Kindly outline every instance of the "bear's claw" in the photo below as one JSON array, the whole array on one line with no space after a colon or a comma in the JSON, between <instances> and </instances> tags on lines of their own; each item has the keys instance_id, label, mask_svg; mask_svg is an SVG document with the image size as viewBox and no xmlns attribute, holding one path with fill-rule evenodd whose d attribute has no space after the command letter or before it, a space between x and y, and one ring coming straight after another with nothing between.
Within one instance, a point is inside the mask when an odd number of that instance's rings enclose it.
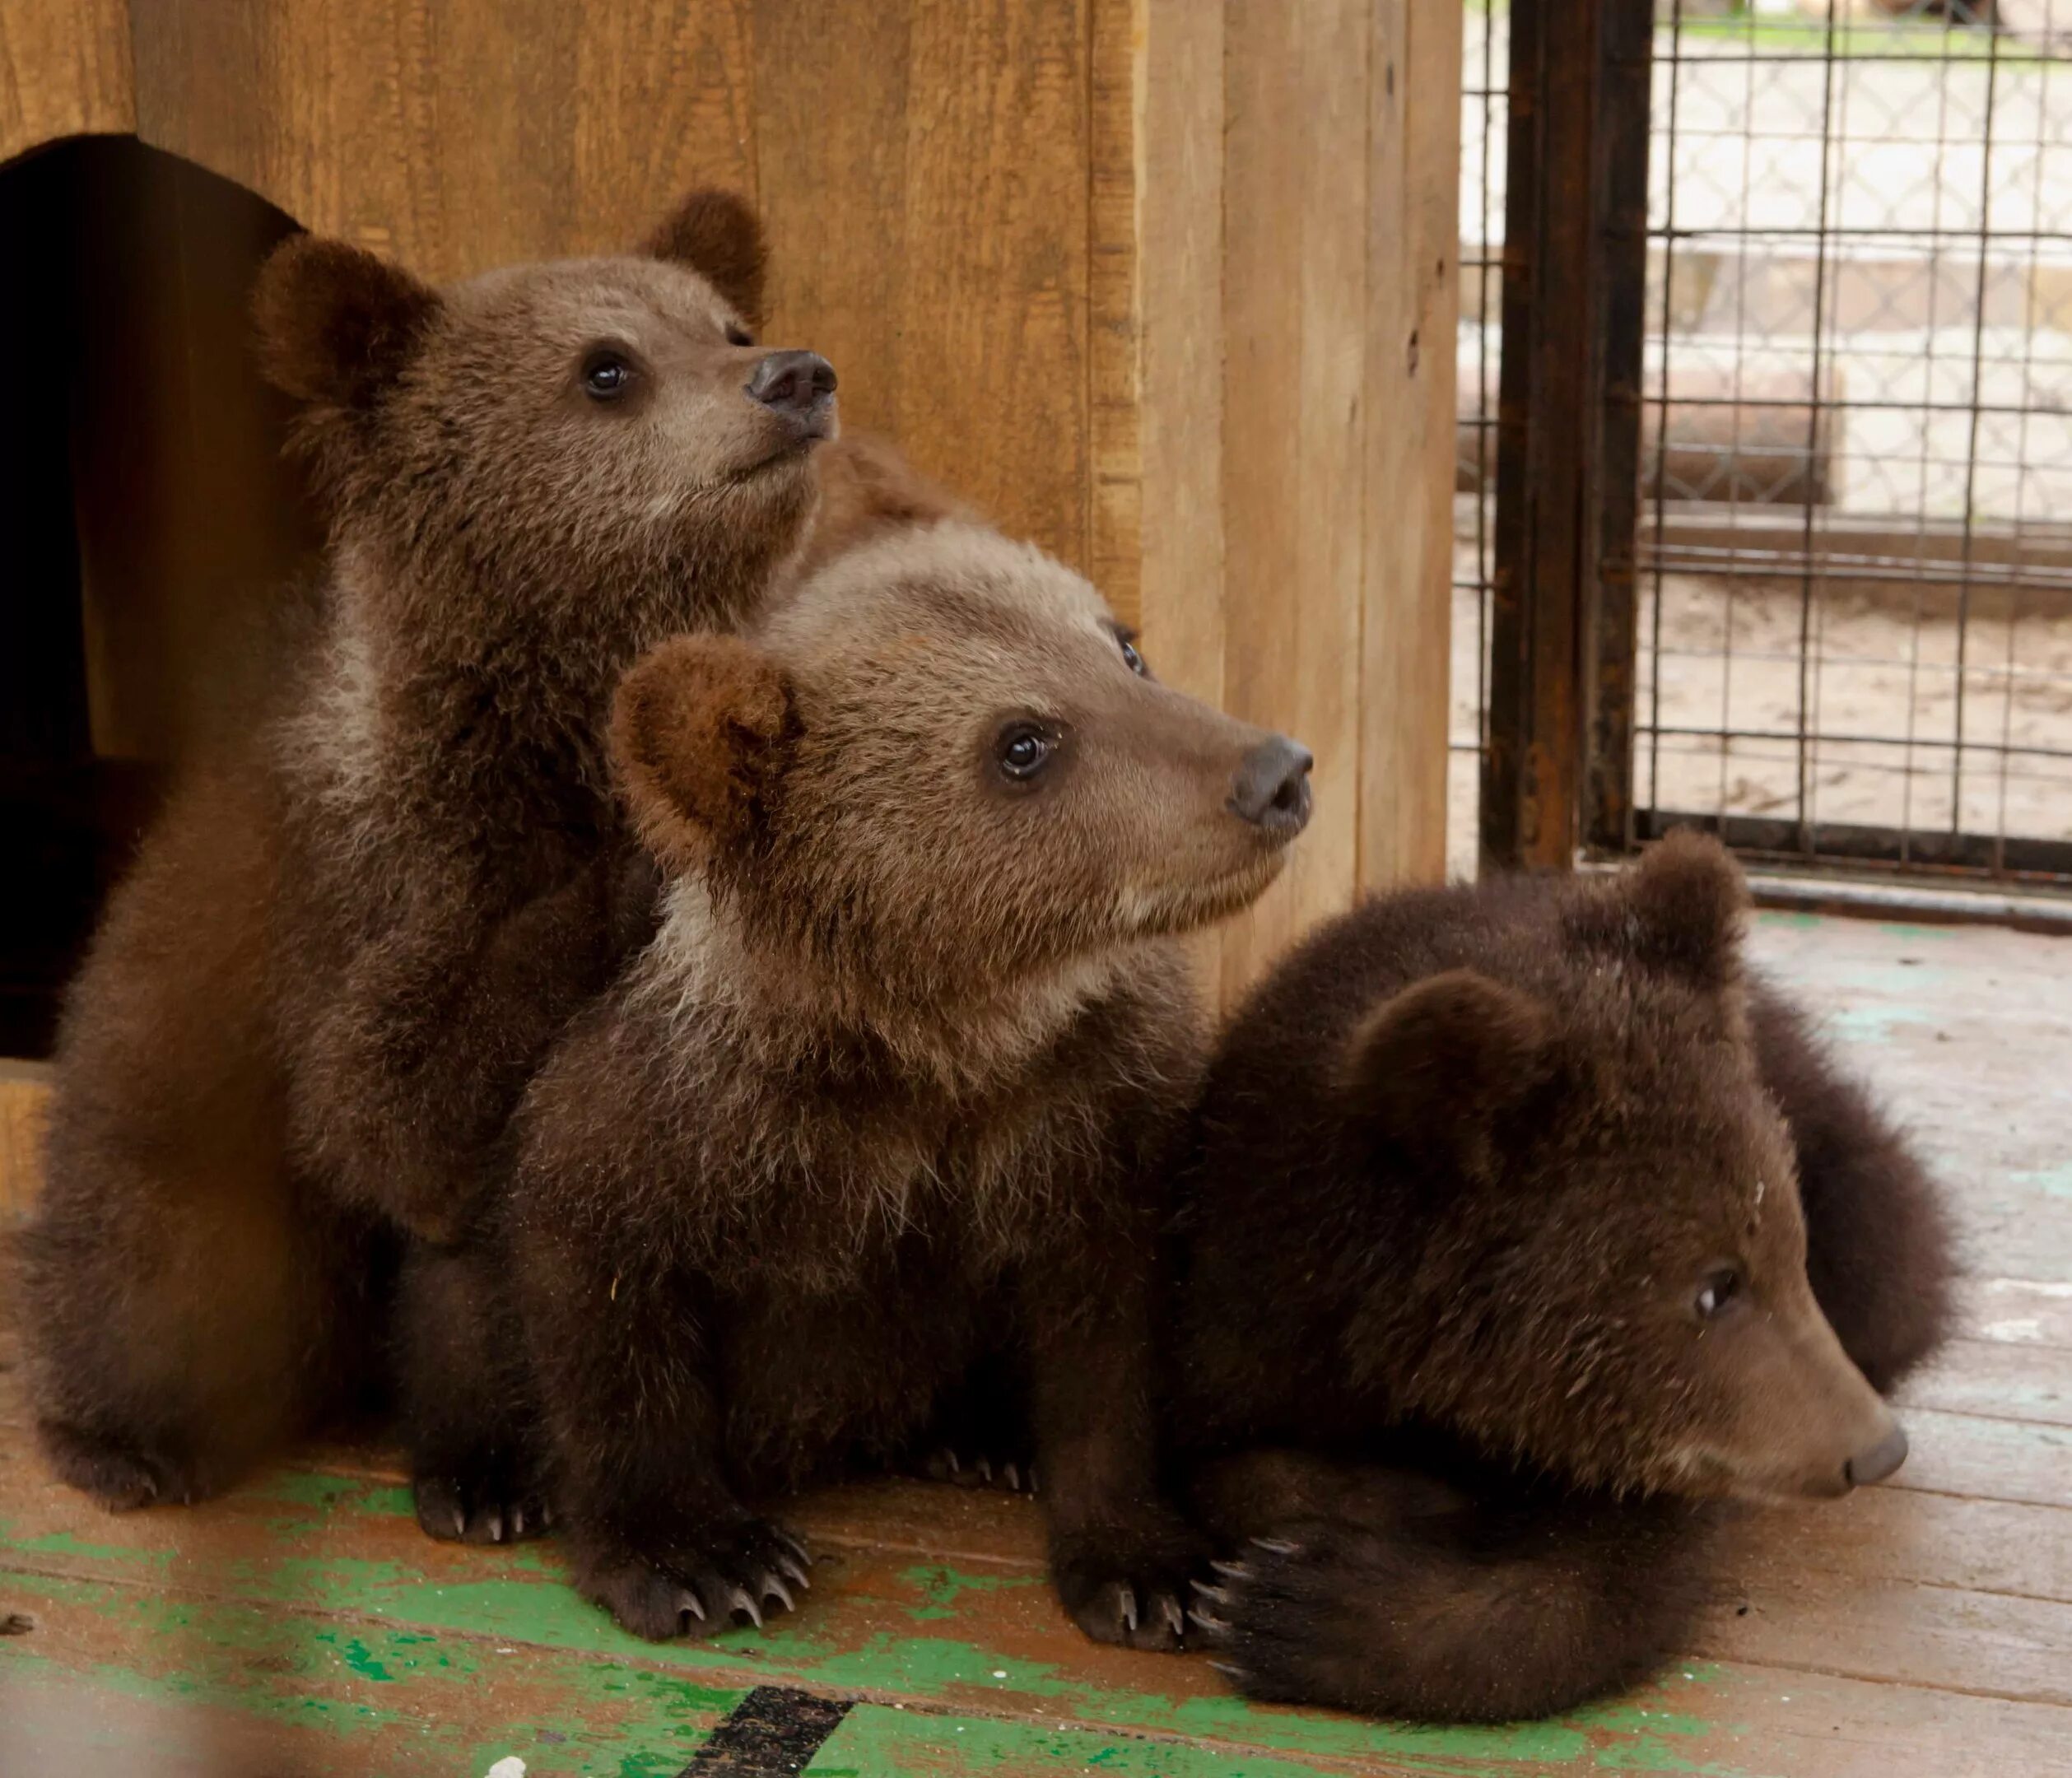
<instances>
[{"instance_id":1,"label":"bear's claw","mask_svg":"<svg viewBox=\"0 0 2072 1778\"><path fill-rule=\"evenodd\" d=\"M626 1544L609 1545L592 1550L579 1562L579 1586L587 1597L604 1606L623 1627L650 1640L663 1641L701 1627L708 1633L723 1631L738 1618L761 1628L775 1611L795 1609L795 1596L781 1576L788 1564L797 1569L805 1565L790 1552L805 1548L796 1538L761 1520L745 1519L713 1527L695 1538L649 1552Z\"/></svg>"},{"instance_id":2,"label":"bear's claw","mask_svg":"<svg viewBox=\"0 0 2072 1778\"><path fill-rule=\"evenodd\" d=\"M919 1473L929 1479L966 1487L997 1487L1011 1492L1033 1495L1037 1492L1036 1470L1033 1463L1006 1459L997 1464L984 1452L965 1459L952 1447L943 1446L929 1452L919 1464Z\"/></svg>"},{"instance_id":3,"label":"bear's claw","mask_svg":"<svg viewBox=\"0 0 2072 1778\"><path fill-rule=\"evenodd\" d=\"M463 1476L420 1474L412 1482L416 1513L421 1529L435 1539L478 1544L515 1542L545 1533L553 1523L552 1511L538 1490L513 1477L487 1476L475 1481Z\"/></svg>"}]
</instances>

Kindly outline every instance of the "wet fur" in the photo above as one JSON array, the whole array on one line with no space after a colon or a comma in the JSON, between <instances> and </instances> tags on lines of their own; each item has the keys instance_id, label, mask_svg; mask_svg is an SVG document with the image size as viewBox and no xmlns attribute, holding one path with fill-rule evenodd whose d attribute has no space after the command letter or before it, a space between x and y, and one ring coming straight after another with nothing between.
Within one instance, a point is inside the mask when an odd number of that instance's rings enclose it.
<instances>
[{"instance_id":1,"label":"wet fur","mask_svg":"<svg viewBox=\"0 0 2072 1778\"><path fill-rule=\"evenodd\" d=\"M1679 836L1644 886L1516 879L1381 898L1324 929L1283 963L1234 1019L1212 1067L1182 1222L1176 1399L1168 1421L1202 1516L1239 1565L1203 1603L1204 1622L1248 1693L1393 1716L1483 1721L1548 1714L1636 1680L1679 1649L1712 1588L1725 1509L1678 1488L1666 1373L1650 1413L1622 1412L1622 1384L1589 1385L1595 1341L1616 1341L1598 1271L1607 1226L1671 1252L1677 1231L1650 1203L1680 1140L1731 1147L1730 1127L1673 1133L1694 1105L1731 1126L1738 1094L1751 1129L1781 1111L1796 1157L1813 1290L1851 1361L1888 1391L1947 1336L1953 1266L1949 1223L1930 1180L1862 1088L1834 1068L1784 997L1739 968L1738 884L1709 843ZM1530 1208L1515 1239L1516 1268L1496 1280L1462 1272L1507 1218L1494 1145L1546 1145L1609 1118L1646 1161L1595 1208ZM1440 1019L1422 1069L1389 1082L1345 1078L1346 1040L1410 984L1445 984L1466 968L1485 998L1466 1027ZM1542 1028L1591 1028L1581 1008L1606 994L1627 1024L1627 1059L1549 1064ZM1404 1146L1378 1159L1348 1119L1348 1087L1359 1103L1399 1096ZM1553 1107L1608 1093L1580 1124ZM1538 1154L1553 1179L1584 1161ZM1445 1034L1466 1028L1480 1040L1450 1050Z\"/></svg>"},{"instance_id":2,"label":"wet fur","mask_svg":"<svg viewBox=\"0 0 2072 1778\"><path fill-rule=\"evenodd\" d=\"M425 1245L408 1276L435 1278L445 1250L463 1251L507 1162L506 1118L547 1042L652 927L654 878L611 800L601 733L612 684L641 647L688 625L735 621L796 550L815 497L809 474L738 393L755 352L723 340L728 305L691 264L631 258L514 268L440 292L344 243L300 239L268 262L254 300L265 364L303 406L296 440L331 531L314 634L296 639L240 744L196 762L148 836L70 994L58 1050L46 1187L26 1241L24 1282L37 1433L61 1475L113 1507L203 1496L380 1367L377 1308L405 1240ZM654 348L656 368L627 426L589 412L572 379L583 340L630 328ZM761 248L738 199L705 193L689 198L659 237L665 251L731 242L715 270L743 303L753 303Z\"/></svg>"}]
</instances>

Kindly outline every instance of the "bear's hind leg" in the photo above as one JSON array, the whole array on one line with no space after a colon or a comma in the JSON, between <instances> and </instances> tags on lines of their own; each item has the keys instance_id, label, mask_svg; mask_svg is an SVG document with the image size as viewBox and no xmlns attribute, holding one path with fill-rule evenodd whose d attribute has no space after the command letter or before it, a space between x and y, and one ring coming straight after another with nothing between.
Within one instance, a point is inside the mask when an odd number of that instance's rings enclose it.
<instances>
[{"instance_id":1,"label":"bear's hind leg","mask_svg":"<svg viewBox=\"0 0 2072 1778\"><path fill-rule=\"evenodd\" d=\"M141 1165L99 1133L66 1130L61 1110L44 1199L21 1242L30 1384L38 1441L58 1477L114 1510L204 1499L230 1484L249 1464L334 1402L351 1368L362 1266L351 1236L311 1206L299 1212L277 1170L251 1148L199 1143Z\"/></svg>"}]
</instances>

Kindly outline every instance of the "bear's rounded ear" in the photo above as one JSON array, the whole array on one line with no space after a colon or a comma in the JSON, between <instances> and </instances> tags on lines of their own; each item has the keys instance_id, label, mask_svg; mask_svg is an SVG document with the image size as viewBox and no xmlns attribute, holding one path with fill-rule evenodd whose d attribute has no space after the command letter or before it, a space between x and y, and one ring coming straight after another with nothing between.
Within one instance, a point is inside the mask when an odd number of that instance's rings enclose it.
<instances>
[{"instance_id":1,"label":"bear's rounded ear","mask_svg":"<svg viewBox=\"0 0 2072 1778\"><path fill-rule=\"evenodd\" d=\"M664 865L675 871L691 870L749 835L766 812L801 730L791 686L780 668L763 652L738 636L703 635L673 638L645 656L622 679L615 695L611 729L613 759L641 839Z\"/></svg>"},{"instance_id":2,"label":"bear's rounded ear","mask_svg":"<svg viewBox=\"0 0 2072 1778\"><path fill-rule=\"evenodd\" d=\"M1435 1160L1446 1154L1466 1161L1484 1155L1494 1119L1546 1081L1550 1073L1552 1034L1549 1016L1536 998L1465 967L1431 976L1381 1002L1356 1025L1342 1054L1339 1083L1343 1105L1371 1134Z\"/></svg>"},{"instance_id":3,"label":"bear's rounded ear","mask_svg":"<svg viewBox=\"0 0 2072 1778\"><path fill-rule=\"evenodd\" d=\"M261 268L253 300L263 370L277 388L301 401L349 410L365 409L398 376L440 308L436 291L367 251L335 240L300 235L276 248Z\"/></svg>"},{"instance_id":4,"label":"bear's rounded ear","mask_svg":"<svg viewBox=\"0 0 2072 1778\"><path fill-rule=\"evenodd\" d=\"M752 328L762 325L766 249L761 226L747 201L737 193L720 189L701 189L689 193L649 236L642 249L648 256L678 263L701 275Z\"/></svg>"},{"instance_id":5,"label":"bear's rounded ear","mask_svg":"<svg viewBox=\"0 0 2072 1778\"><path fill-rule=\"evenodd\" d=\"M1580 914L1578 936L1623 952L1645 964L1711 991L1729 990L1739 979L1739 946L1750 898L1742 869L1717 839L1693 828L1681 828L1669 833L1610 886L1610 895Z\"/></svg>"}]
</instances>

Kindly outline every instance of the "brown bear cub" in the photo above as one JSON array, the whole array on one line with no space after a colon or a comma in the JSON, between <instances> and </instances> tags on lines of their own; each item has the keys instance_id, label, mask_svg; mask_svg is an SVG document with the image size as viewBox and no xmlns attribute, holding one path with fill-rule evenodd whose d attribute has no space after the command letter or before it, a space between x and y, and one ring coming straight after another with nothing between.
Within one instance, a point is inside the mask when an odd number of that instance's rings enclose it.
<instances>
[{"instance_id":1,"label":"brown bear cub","mask_svg":"<svg viewBox=\"0 0 2072 1778\"><path fill-rule=\"evenodd\" d=\"M366 1320L387 1250L412 1238L406 1281L445 1301L477 1289L465 1244L504 1173L507 1118L549 1040L651 924L654 878L616 815L603 743L612 687L640 652L671 633L738 621L797 553L817 500L813 447L831 431L833 372L813 355L755 346L762 246L740 200L710 192L687 198L640 255L514 268L439 291L344 243L298 238L264 268L254 305L268 373L302 403L299 440L330 529L327 568L292 670L240 743L195 767L147 840L71 995L58 1050L46 1189L26 1249L26 1282L37 1433L59 1474L114 1508L204 1495L349 1383L380 1338ZM428 1526L501 1525L516 1449L472 1413L418 1401L415 1460Z\"/></svg>"},{"instance_id":2,"label":"brown bear cub","mask_svg":"<svg viewBox=\"0 0 2072 1778\"><path fill-rule=\"evenodd\" d=\"M747 638L685 638L651 654L621 688L612 733L631 811L668 881L661 931L609 992L579 1017L526 1095L509 1231L519 1316L543 1399L555 1491L580 1589L645 1636L712 1629L793 1599L799 1549L758 1507L808 1478L901 1461L978 1366L997 1361L1026 1389L1060 1594L1089 1635L1148 1648L1176 1645L1199 1538L1155 1491L1152 1287L1165 1186L1207 1050L1177 935L1243 907L1273 877L1308 812L1307 753L1158 685L1092 587L1053 561L886 482L849 488L860 503L845 543Z\"/></svg>"},{"instance_id":3,"label":"brown bear cub","mask_svg":"<svg viewBox=\"0 0 2072 1778\"><path fill-rule=\"evenodd\" d=\"M1883 1478L1902 1461L1907 1441L1880 1397L1944 1338L1953 1271L1947 1219L1928 1178L1860 1089L1833 1068L1786 1001L1741 967L1744 882L1716 842L1683 832L1616 879L1510 881L1376 899L1320 931L1278 968L1235 1019L1212 1065L1185 1192L1171 1424L1203 1520L1237 1559L1200 1595L1197 1621L1250 1695L1426 1720L1502 1720L1553 1712L1641 1676L1676 1649L1706 1589L1721 1501L1821 1499Z\"/></svg>"}]
</instances>

